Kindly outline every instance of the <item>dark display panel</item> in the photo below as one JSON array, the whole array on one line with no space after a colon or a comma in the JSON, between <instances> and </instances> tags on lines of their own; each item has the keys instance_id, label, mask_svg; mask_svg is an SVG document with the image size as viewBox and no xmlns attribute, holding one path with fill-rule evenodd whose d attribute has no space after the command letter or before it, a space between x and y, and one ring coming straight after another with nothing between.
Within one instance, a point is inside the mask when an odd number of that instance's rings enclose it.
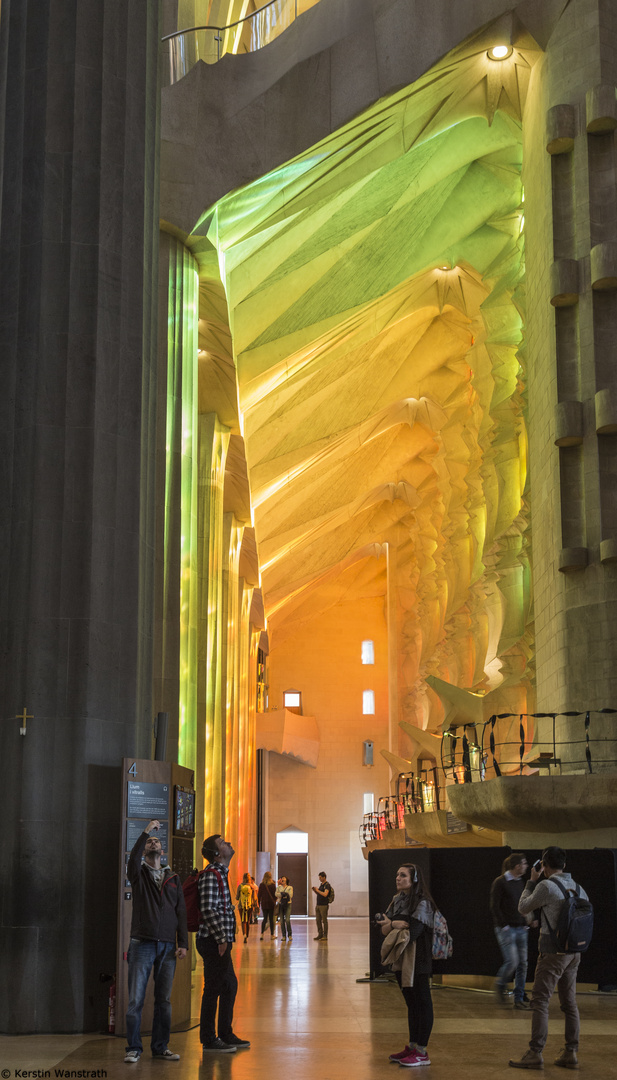
<instances>
[{"instance_id":1,"label":"dark display panel","mask_svg":"<svg viewBox=\"0 0 617 1080\"><path fill-rule=\"evenodd\" d=\"M195 792L191 789L177 785L175 786L174 809L174 835L182 837L193 838L195 834Z\"/></svg>"}]
</instances>

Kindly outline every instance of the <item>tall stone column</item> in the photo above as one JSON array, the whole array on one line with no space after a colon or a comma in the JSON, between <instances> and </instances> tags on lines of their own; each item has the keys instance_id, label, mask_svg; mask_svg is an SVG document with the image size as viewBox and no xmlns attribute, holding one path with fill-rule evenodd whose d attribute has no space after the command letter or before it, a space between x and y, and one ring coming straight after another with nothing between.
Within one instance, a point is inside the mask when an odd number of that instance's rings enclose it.
<instances>
[{"instance_id":1,"label":"tall stone column","mask_svg":"<svg viewBox=\"0 0 617 1080\"><path fill-rule=\"evenodd\" d=\"M215 413L199 416L199 546L200 607L199 618L199 666L197 747L198 775L196 819L204 836L223 830L225 823L225 785L224 780L226 725L226 691L225 666L227 629L224 614L224 575L228 557L224 519L224 498L225 468L230 437L229 429L220 423Z\"/></svg>"},{"instance_id":2,"label":"tall stone column","mask_svg":"<svg viewBox=\"0 0 617 1080\"><path fill-rule=\"evenodd\" d=\"M154 643L154 710L167 712L169 717L167 758L195 770L198 766L196 754L197 727L198 513L198 493L197 334L198 281L196 261L186 247L169 233L161 232L159 247L159 305L157 423L157 490Z\"/></svg>"},{"instance_id":3,"label":"tall stone column","mask_svg":"<svg viewBox=\"0 0 617 1080\"><path fill-rule=\"evenodd\" d=\"M1 563L0 734L3 891L0 936L0 1012L3 1032L62 1032L100 1030L107 1013L99 972L114 970L116 929L121 757L151 755L152 613L156 333L153 306L156 280L158 3L138 0L2 0L0 21L0 147L2 169L0 255L0 357ZM24 736L13 717L25 707L30 715Z\"/></svg>"},{"instance_id":4,"label":"tall stone column","mask_svg":"<svg viewBox=\"0 0 617 1080\"><path fill-rule=\"evenodd\" d=\"M526 235L528 384L537 680L537 706L540 711L593 710L617 705L617 500L614 493L617 462L617 147L615 143L617 54L609 45L617 32L617 12L610 0L574 0L563 12L542 59L533 71L523 127ZM562 756L575 768L584 767L584 727L582 718L560 721L557 731ZM591 745L593 758L615 758L614 721L592 717L590 736L610 739L603 747Z\"/></svg>"}]
</instances>

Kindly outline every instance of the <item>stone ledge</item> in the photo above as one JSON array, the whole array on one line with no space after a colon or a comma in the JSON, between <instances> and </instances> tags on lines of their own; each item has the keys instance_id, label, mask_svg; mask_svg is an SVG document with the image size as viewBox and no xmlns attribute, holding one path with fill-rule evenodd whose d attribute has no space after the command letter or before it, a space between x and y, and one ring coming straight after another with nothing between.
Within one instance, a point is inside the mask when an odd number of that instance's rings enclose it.
<instances>
[{"instance_id":1,"label":"stone ledge","mask_svg":"<svg viewBox=\"0 0 617 1080\"><path fill-rule=\"evenodd\" d=\"M617 826L617 771L596 774L548 776L511 776L496 778L481 783L463 784L447 788L452 810L455 815L470 824L503 831L536 832L547 830L559 832Z\"/></svg>"}]
</instances>

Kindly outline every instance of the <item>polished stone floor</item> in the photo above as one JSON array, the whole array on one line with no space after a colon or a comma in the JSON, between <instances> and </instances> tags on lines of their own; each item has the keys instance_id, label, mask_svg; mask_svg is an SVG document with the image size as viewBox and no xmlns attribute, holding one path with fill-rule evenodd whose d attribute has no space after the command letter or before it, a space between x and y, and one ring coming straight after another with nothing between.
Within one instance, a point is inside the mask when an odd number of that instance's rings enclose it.
<instances>
[{"instance_id":1,"label":"polished stone floor","mask_svg":"<svg viewBox=\"0 0 617 1080\"><path fill-rule=\"evenodd\" d=\"M206 1080L262 1080L291 1075L296 1080L369 1080L403 1074L387 1061L390 1051L402 1049L406 1041L405 1011L397 986L355 982L366 974L368 962L368 929L366 919L331 919L328 943L313 942L314 922L295 920L292 944L254 938L234 950L240 986L235 1013L235 1032L253 1042L250 1050L202 1059L198 1028L173 1034L170 1046L182 1056L178 1064L152 1060L147 1050L137 1065L124 1065L124 1039L98 1035L0 1037L0 1075L6 1080L19 1077L17 1070L48 1070L55 1080L55 1068L75 1077L82 1070L100 1070L99 1076L113 1078L134 1074L159 1077L164 1072ZM530 1019L527 1014L497 1008L490 995L467 990L434 987L435 1023L430 1045L431 1067L413 1071L437 1080L455 1080L464 1077L485 1080L522 1074L507 1067L508 1058L522 1055L529 1039ZM580 1070L594 1080L612 1080L617 1074L617 995L596 995L581 987L579 1002L582 1025ZM552 1002L545 1070L563 1077L565 1070L556 1069L551 1062L562 1046L563 1021L557 1002ZM198 968L195 974L193 1013L198 1016L201 987Z\"/></svg>"}]
</instances>

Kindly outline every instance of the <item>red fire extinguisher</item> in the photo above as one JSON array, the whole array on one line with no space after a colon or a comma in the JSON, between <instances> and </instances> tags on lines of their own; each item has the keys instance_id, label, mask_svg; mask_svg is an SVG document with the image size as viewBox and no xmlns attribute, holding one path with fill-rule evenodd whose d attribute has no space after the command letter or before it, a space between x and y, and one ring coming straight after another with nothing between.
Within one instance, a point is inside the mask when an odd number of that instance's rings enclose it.
<instances>
[{"instance_id":1,"label":"red fire extinguisher","mask_svg":"<svg viewBox=\"0 0 617 1080\"><path fill-rule=\"evenodd\" d=\"M109 989L108 1008L108 1030L109 1034L115 1034L115 1020L116 998L116 983L114 979L110 985Z\"/></svg>"}]
</instances>

